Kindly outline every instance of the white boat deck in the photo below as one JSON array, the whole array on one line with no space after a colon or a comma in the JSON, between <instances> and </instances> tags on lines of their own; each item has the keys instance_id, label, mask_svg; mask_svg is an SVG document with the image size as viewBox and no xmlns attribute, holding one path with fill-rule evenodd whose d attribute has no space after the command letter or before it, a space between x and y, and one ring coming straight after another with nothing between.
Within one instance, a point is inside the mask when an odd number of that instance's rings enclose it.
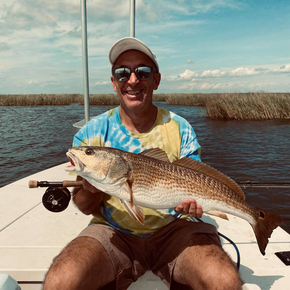
<instances>
[{"instance_id":1,"label":"white boat deck","mask_svg":"<svg viewBox=\"0 0 290 290\"><path fill-rule=\"evenodd\" d=\"M21 289L39 290L45 274L53 259L67 243L77 236L82 229L89 223L91 217L83 215L71 202L65 211L58 213L52 213L45 209L41 202L45 188L29 189L28 184L29 180L48 181L76 180L74 176L70 176L64 169L69 163L66 163L27 177L4 187L0 188L0 272L8 274L18 281ZM276 290L289 289L290 281L290 266L285 266L283 262L278 259L274 253L280 251L290 251L290 235L280 228L275 230L266 249L266 256L261 256L252 229L248 223L243 220L229 215L230 221L205 216L202 220L216 225L219 231L234 241L239 249L241 257L240 273L245 283L243 289L258 289L265 290L272 289ZM136 282L131 285L128 289L167 289L159 278L148 272ZM222 239L224 249L228 252L234 261L236 261L236 251L230 243Z\"/></svg>"}]
</instances>

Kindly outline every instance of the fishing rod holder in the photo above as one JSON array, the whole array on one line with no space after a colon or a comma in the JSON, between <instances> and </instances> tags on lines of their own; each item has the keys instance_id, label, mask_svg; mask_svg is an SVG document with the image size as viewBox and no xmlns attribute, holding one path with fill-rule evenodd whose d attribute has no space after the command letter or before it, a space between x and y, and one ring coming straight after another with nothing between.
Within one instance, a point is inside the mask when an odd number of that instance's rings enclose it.
<instances>
[{"instance_id":1,"label":"fishing rod holder","mask_svg":"<svg viewBox=\"0 0 290 290\"><path fill-rule=\"evenodd\" d=\"M29 188L46 187L48 187L47 188L42 198L42 203L46 209L52 212L61 212L65 210L68 206L71 199L71 192L66 188L69 187L79 187L82 185L82 181L66 181L58 182L40 181L36 181L33 180L29 181Z\"/></svg>"}]
</instances>

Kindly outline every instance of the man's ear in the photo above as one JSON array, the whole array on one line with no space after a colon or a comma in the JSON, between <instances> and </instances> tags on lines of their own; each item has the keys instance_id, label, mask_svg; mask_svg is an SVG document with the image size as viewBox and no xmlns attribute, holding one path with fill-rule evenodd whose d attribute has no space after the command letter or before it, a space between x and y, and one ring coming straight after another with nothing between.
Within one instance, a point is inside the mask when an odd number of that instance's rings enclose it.
<instances>
[{"instance_id":1,"label":"man's ear","mask_svg":"<svg viewBox=\"0 0 290 290\"><path fill-rule=\"evenodd\" d=\"M114 91L117 92L116 84L115 84L113 76L111 76L111 81Z\"/></svg>"},{"instance_id":2,"label":"man's ear","mask_svg":"<svg viewBox=\"0 0 290 290\"><path fill-rule=\"evenodd\" d=\"M161 79L161 74L160 73L156 73L154 76L154 85L153 89L156 90L158 89Z\"/></svg>"}]
</instances>

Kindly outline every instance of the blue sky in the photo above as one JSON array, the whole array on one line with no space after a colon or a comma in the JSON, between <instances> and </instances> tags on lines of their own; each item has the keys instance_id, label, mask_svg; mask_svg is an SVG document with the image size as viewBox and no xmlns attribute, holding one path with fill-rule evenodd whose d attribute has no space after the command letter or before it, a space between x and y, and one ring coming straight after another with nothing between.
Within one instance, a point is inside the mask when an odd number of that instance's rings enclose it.
<instances>
[{"instance_id":1,"label":"blue sky","mask_svg":"<svg viewBox=\"0 0 290 290\"><path fill-rule=\"evenodd\" d=\"M271 92L290 92L290 0L136 0L136 37L145 42L157 56L162 76L161 84L157 92L162 93L194 93L262 91ZM0 0L0 94L83 93L81 37L80 0ZM108 59L108 53L112 44L120 38L129 36L129 0L87 0L88 18L88 32L90 93L114 93L110 81L110 65Z\"/></svg>"}]
</instances>

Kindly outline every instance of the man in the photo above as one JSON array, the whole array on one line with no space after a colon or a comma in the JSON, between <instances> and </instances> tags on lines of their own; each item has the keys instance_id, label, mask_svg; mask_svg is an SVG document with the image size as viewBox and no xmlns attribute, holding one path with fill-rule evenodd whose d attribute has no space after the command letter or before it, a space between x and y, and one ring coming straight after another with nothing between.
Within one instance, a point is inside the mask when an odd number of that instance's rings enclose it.
<instances>
[{"instance_id":1,"label":"man","mask_svg":"<svg viewBox=\"0 0 290 290\"><path fill-rule=\"evenodd\" d=\"M201 207L193 200L185 201L174 209L162 210L144 209L145 217L145 225L140 224L129 216L120 200L101 192L83 179L83 187L73 191L74 201L80 210L86 214L93 214L94 218L86 229L61 252L52 265L46 277L44 289L109 289L127 289L129 285L148 270L151 270L167 284L183 290L186 284L193 289L241 289L241 281L233 264L221 247L215 227L210 224L187 221L186 217L201 217L203 213ZM158 89L161 78L157 61L149 48L142 42L134 38L124 38L115 43L110 51L109 58L112 65L112 85L120 100L120 106L105 113L88 122L75 136L73 145L107 146L138 153L150 148L161 148L166 152L171 162L185 156L199 160L199 146L194 131L186 120L166 110L156 107L152 101L153 91ZM178 218L181 214L185 218Z\"/></svg>"}]
</instances>

